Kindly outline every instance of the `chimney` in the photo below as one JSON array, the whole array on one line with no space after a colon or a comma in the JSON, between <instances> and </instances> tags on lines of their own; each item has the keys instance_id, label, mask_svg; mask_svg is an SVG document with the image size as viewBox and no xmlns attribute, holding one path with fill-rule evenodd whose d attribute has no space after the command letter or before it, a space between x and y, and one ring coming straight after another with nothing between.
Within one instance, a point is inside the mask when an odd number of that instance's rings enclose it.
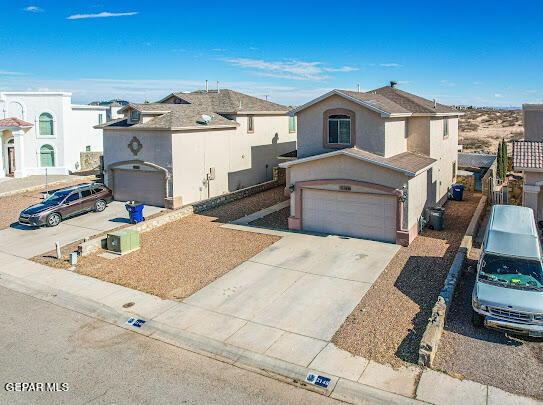
<instances>
[{"instance_id":1,"label":"chimney","mask_svg":"<svg viewBox=\"0 0 543 405\"><path fill-rule=\"evenodd\" d=\"M219 81L217 81L217 93L220 93L220 90Z\"/></svg>"},{"instance_id":2,"label":"chimney","mask_svg":"<svg viewBox=\"0 0 543 405\"><path fill-rule=\"evenodd\" d=\"M208 90L208 80L205 80L205 91L207 94Z\"/></svg>"},{"instance_id":3,"label":"chimney","mask_svg":"<svg viewBox=\"0 0 543 405\"><path fill-rule=\"evenodd\" d=\"M390 81L390 87L393 88L397 85L397 82L395 81Z\"/></svg>"}]
</instances>

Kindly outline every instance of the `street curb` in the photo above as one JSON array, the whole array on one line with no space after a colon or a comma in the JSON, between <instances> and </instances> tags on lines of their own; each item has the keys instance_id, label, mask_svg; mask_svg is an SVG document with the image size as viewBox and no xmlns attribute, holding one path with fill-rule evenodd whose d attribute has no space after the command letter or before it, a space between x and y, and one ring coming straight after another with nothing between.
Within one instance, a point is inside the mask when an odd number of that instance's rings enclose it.
<instances>
[{"instance_id":1,"label":"street curb","mask_svg":"<svg viewBox=\"0 0 543 405\"><path fill-rule=\"evenodd\" d=\"M278 359L232 346L222 342L184 330L174 328L152 319L146 321L143 327L137 328L127 324L127 318L137 317L129 312L118 311L90 299L85 298L26 279L22 279L0 272L0 285L4 287L39 299L50 303L122 328L209 358L219 361L320 394L343 401L355 404L373 404L377 402L397 404L420 404L425 402L375 388L353 381L324 373L318 373L331 379L328 389L320 388L304 381L308 373L317 373L318 371L310 368L297 365Z\"/></svg>"},{"instance_id":2,"label":"street curb","mask_svg":"<svg viewBox=\"0 0 543 405\"><path fill-rule=\"evenodd\" d=\"M11 196L23 193L38 191L44 189L45 185L44 184L11 191L0 193L0 198L5 197ZM48 184L48 187L56 187L64 185L64 184L72 182L77 179L67 179L65 180L61 180L54 182ZM94 176L78 176L82 181L87 177L96 177Z\"/></svg>"},{"instance_id":3,"label":"street curb","mask_svg":"<svg viewBox=\"0 0 543 405\"><path fill-rule=\"evenodd\" d=\"M477 233L480 224L487 204L487 196L482 196L475 210L450 268L446 279L435 304L420 343L418 363L419 365L431 368L436 354L443 331L445 323L446 315L456 287L464 261L471 251L473 239Z\"/></svg>"}]
</instances>

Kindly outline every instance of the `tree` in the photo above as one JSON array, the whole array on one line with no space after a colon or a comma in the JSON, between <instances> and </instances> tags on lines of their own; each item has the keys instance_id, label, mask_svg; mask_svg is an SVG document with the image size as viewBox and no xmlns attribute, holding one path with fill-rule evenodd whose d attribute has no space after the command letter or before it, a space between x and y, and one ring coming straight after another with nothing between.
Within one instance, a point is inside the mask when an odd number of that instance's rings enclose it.
<instances>
[{"instance_id":1,"label":"tree","mask_svg":"<svg viewBox=\"0 0 543 405\"><path fill-rule=\"evenodd\" d=\"M504 178L506 177L508 170L508 153L507 142L504 140L502 140L502 148L503 148L502 153L504 172Z\"/></svg>"},{"instance_id":2,"label":"tree","mask_svg":"<svg viewBox=\"0 0 543 405\"><path fill-rule=\"evenodd\" d=\"M503 153L502 142L500 141L497 152L497 170L496 168L497 173L496 173L498 178L503 179L505 178L505 171L503 165Z\"/></svg>"}]
</instances>

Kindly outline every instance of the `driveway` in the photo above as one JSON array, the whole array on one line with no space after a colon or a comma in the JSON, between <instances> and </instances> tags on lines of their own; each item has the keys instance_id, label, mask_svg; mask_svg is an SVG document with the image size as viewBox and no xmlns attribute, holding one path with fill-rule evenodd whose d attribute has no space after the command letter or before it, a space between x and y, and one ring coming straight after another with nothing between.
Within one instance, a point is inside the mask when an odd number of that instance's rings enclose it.
<instances>
[{"instance_id":1,"label":"driveway","mask_svg":"<svg viewBox=\"0 0 543 405\"><path fill-rule=\"evenodd\" d=\"M308 365L318 352L324 347L381 273L398 250L400 246L371 241L330 236L326 237L291 233L283 233L284 237L280 240L183 301L183 309L167 311L156 319L161 321L247 349L263 353L302 365Z\"/></svg>"},{"instance_id":2,"label":"driveway","mask_svg":"<svg viewBox=\"0 0 543 405\"><path fill-rule=\"evenodd\" d=\"M62 245L77 241L118 227L128 222L128 215L123 203L115 201L108 205L105 211L98 213L92 212L75 217L65 221L53 228L31 228L16 224L9 228L0 231L0 252L18 256L24 258L29 258L54 249L56 240ZM147 205L144 210L144 215L149 216L164 209Z\"/></svg>"}]
</instances>

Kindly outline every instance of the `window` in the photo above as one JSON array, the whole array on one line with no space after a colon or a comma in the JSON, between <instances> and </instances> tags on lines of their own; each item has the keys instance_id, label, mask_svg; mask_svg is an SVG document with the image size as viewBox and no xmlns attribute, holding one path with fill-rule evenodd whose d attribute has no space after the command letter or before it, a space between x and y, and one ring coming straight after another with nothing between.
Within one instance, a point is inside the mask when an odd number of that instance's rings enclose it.
<instances>
[{"instance_id":1,"label":"window","mask_svg":"<svg viewBox=\"0 0 543 405\"><path fill-rule=\"evenodd\" d=\"M346 115L331 115L328 119L328 144L343 144L347 145L351 144L351 118Z\"/></svg>"},{"instance_id":2,"label":"window","mask_svg":"<svg viewBox=\"0 0 543 405\"><path fill-rule=\"evenodd\" d=\"M67 197L67 198L65 202L68 203L75 201L79 199L80 199L80 194L79 192L75 192L71 194Z\"/></svg>"},{"instance_id":3,"label":"window","mask_svg":"<svg viewBox=\"0 0 543 405\"><path fill-rule=\"evenodd\" d=\"M254 132L254 116L250 115L248 117L247 132L250 133Z\"/></svg>"},{"instance_id":4,"label":"window","mask_svg":"<svg viewBox=\"0 0 543 405\"><path fill-rule=\"evenodd\" d=\"M81 197L84 198L88 197L92 195L92 193L90 189L85 189L81 190Z\"/></svg>"},{"instance_id":5,"label":"window","mask_svg":"<svg viewBox=\"0 0 543 405\"><path fill-rule=\"evenodd\" d=\"M103 116L104 115L100 114L98 116L98 125L101 125L103 122Z\"/></svg>"},{"instance_id":6,"label":"window","mask_svg":"<svg viewBox=\"0 0 543 405\"><path fill-rule=\"evenodd\" d=\"M449 121L446 117L443 121L443 139L448 138L449 134Z\"/></svg>"},{"instance_id":7,"label":"window","mask_svg":"<svg viewBox=\"0 0 543 405\"><path fill-rule=\"evenodd\" d=\"M289 132L291 133L296 132L296 121L295 116L292 112L289 117Z\"/></svg>"},{"instance_id":8,"label":"window","mask_svg":"<svg viewBox=\"0 0 543 405\"><path fill-rule=\"evenodd\" d=\"M132 110L130 113L130 120L133 122L139 122L140 116L140 115L139 111L135 110Z\"/></svg>"},{"instance_id":9,"label":"window","mask_svg":"<svg viewBox=\"0 0 543 405\"><path fill-rule=\"evenodd\" d=\"M87 151L85 152L90 152L91 150L91 146L89 145L87 145L85 149Z\"/></svg>"},{"instance_id":10,"label":"window","mask_svg":"<svg viewBox=\"0 0 543 405\"><path fill-rule=\"evenodd\" d=\"M39 134L43 136L52 136L54 135L54 131L53 118L51 114L47 113L42 113L39 117Z\"/></svg>"},{"instance_id":11,"label":"window","mask_svg":"<svg viewBox=\"0 0 543 405\"><path fill-rule=\"evenodd\" d=\"M41 167L54 167L55 165L55 159L54 148L50 145L45 144L47 145L42 145L40 149L40 163Z\"/></svg>"}]
</instances>

